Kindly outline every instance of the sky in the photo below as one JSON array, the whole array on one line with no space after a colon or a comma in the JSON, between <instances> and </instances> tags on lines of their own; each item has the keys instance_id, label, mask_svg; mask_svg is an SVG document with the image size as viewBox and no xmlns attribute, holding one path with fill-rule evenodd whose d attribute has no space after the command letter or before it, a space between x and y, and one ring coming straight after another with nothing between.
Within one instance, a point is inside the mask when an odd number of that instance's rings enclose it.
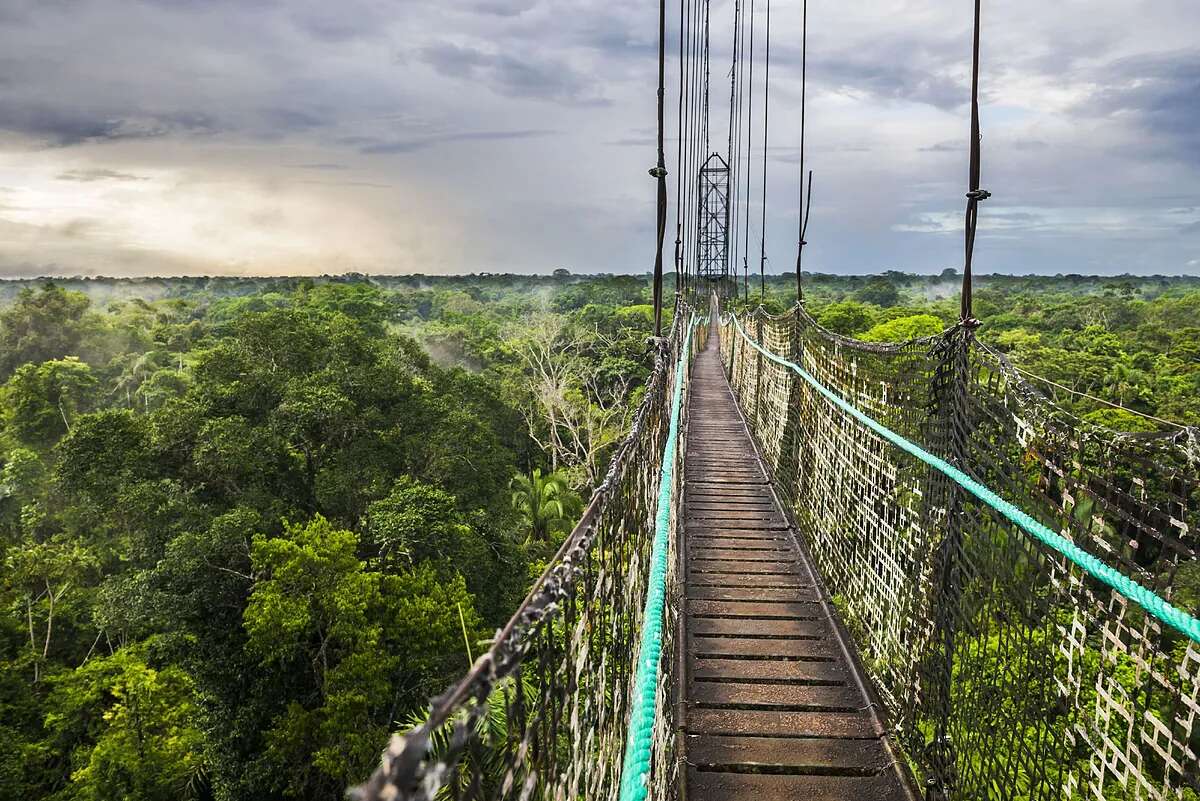
<instances>
[{"instance_id":1,"label":"sky","mask_svg":"<svg viewBox=\"0 0 1200 801\"><path fill-rule=\"evenodd\" d=\"M653 265L655 183L646 173L654 162L657 3L639 0L0 0L0 276L545 272L644 273ZM984 0L982 66L983 185L994 196L981 206L977 272L1200 274L1200 4L1193 0ZM808 163L816 175L805 268L840 273L960 269L967 166L971 4L963 0L809 0ZM784 272L794 265L798 184L800 0L776 0L773 4L766 242L769 272ZM727 111L734 3L713 1L711 12L713 129L720 132ZM669 3L667 163L674 173L677 4ZM763 0L757 0L757 80L761 80ZM756 253L761 233L755 223L750 236Z\"/></svg>"}]
</instances>

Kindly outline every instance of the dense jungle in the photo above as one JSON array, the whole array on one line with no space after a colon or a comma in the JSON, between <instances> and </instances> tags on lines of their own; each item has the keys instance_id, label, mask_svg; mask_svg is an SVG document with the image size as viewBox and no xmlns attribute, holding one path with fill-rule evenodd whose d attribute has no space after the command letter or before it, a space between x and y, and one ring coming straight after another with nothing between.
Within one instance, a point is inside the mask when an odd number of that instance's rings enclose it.
<instances>
[{"instance_id":1,"label":"dense jungle","mask_svg":"<svg viewBox=\"0 0 1200 801\"><path fill-rule=\"evenodd\" d=\"M0 799L335 799L370 770L390 732L419 721L429 699L465 670L507 618L579 516L626 429L652 362L653 314L648 276L578 276L561 269L551 276L329 276L321 278L81 279L0 282ZM974 301L983 343L1007 355L1045 395L1091 423L1129 432L1200 423L1200 278L1058 276L977 276ZM859 339L896 342L938 332L957 320L959 275L805 276L806 305L824 328ZM783 312L794 300L794 275L747 280L739 303Z\"/></svg>"}]
</instances>

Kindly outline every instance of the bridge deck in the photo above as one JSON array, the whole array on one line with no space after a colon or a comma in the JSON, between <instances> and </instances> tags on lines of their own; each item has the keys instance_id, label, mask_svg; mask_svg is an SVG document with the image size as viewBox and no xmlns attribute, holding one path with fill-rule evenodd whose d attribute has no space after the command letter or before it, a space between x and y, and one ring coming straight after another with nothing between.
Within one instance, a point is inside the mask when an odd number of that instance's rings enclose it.
<instances>
[{"instance_id":1,"label":"bridge deck","mask_svg":"<svg viewBox=\"0 0 1200 801\"><path fill-rule=\"evenodd\" d=\"M686 568L682 668L685 689L682 715L686 801L774 801L780 799L867 801L911 797L908 784L881 736L881 727L819 591L813 572L776 500L722 370L715 331L695 363L689 401L681 555Z\"/></svg>"}]
</instances>

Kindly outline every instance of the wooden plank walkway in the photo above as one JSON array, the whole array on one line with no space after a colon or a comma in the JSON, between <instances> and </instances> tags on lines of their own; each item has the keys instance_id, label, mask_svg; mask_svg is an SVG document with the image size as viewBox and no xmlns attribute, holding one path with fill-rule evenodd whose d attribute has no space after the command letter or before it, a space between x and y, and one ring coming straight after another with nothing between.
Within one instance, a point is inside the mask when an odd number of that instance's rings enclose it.
<instances>
[{"instance_id":1,"label":"wooden plank walkway","mask_svg":"<svg viewBox=\"0 0 1200 801\"><path fill-rule=\"evenodd\" d=\"M913 798L906 776L881 735L881 727L818 589L813 568L800 549L770 487L722 369L715 330L693 367L685 457L684 524L681 528L685 607L681 620L682 671L681 750L686 762L683 801L713 801L799 799L806 801L865 801Z\"/></svg>"}]
</instances>

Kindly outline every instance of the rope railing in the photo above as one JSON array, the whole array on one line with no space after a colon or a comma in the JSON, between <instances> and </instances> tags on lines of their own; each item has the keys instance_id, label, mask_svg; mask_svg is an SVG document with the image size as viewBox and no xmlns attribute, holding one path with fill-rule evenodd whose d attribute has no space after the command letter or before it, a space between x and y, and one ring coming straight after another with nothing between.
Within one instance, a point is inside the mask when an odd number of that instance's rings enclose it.
<instances>
[{"instance_id":1,"label":"rope railing","mask_svg":"<svg viewBox=\"0 0 1200 801\"><path fill-rule=\"evenodd\" d=\"M957 326L938 336L899 345L863 343L829 334L800 307L775 319L760 312L722 325L722 350L730 380L760 449L863 659L911 764L934 796L957 799L1196 798L1200 788L1200 623L1200 564L1196 551L1200 519L1200 432L1194 429L1156 434L1122 434L1086 424L1051 404L1003 359L976 344L971 326Z\"/></svg>"},{"instance_id":2,"label":"rope railing","mask_svg":"<svg viewBox=\"0 0 1200 801\"><path fill-rule=\"evenodd\" d=\"M685 390L693 348L707 337L708 318L694 320L688 305L678 302L669 337L653 340L656 360L632 426L580 520L505 627L462 679L434 700L424 724L391 739L374 774L349 794L362 800L618 798L623 751L634 705L635 650L642 636L647 598L675 578L655 570L656 521L661 509L663 457L671 459L666 474L674 476L681 451L666 448L681 424L680 413L672 414ZM673 782L671 709L663 698L651 720L656 741L654 783L664 788ZM662 631L673 626L676 607L672 593L652 610ZM661 662L669 673L672 642L666 638ZM660 681L655 692L664 693L667 681ZM669 480L667 492L674 494L675 479Z\"/></svg>"}]
</instances>

